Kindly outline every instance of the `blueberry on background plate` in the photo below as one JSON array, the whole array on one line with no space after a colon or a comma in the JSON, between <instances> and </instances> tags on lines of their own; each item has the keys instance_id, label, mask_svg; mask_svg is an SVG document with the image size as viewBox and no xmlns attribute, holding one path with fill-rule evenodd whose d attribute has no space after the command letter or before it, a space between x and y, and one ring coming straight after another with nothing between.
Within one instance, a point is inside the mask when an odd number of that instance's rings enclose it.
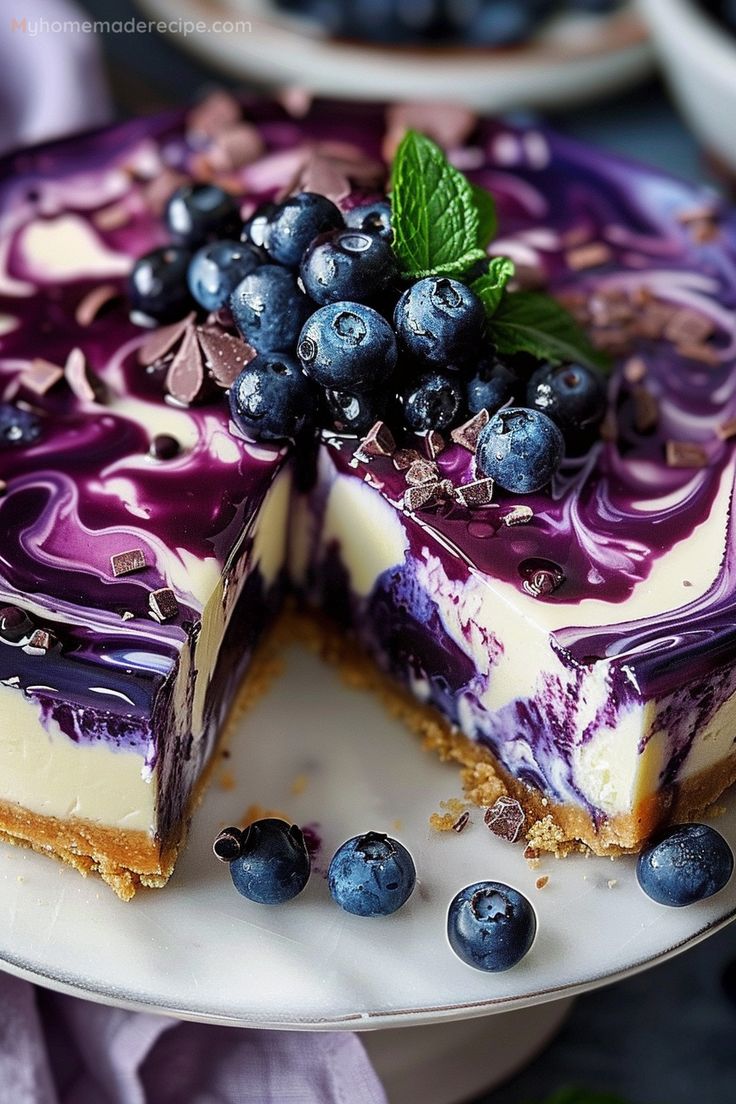
<instances>
[{"instance_id":1,"label":"blueberry on background plate","mask_svg":"<svg viewBox=\"0 0 736 1104\"><path fill-rule=\"evenodd\" d=\"M0 449L33 445L38 440L41 434L41 421L36 415L9 403L0 403Z\"/></svg>"},{"instance_id":2,"label":"blueberry on background plate","mask_svg":"<svg viewBox=\"0 0 736 1104\"><path fill-rule=\"evenodd\" d=\"M322 424L338 433L361 436L368 432L378 420L384 420L391 397L384 392L367 392L361 395L352 394L346 391L326 390L324 394L324 403L326 415Z\"/></svg>"},{"instance_id":3,"label":"blueberry on background plate","mask_svg":"<svg viewBox=\"0 0 736 1104\"><path fill-rule=\"evenodd\" d=\"M229 391L230 408L233 420L245 437L251 440L264 441L294 440L315 423L318 395L314 386L303 373L297 361L287 353L259 353L238 376Z\"/></svg>"},{"instance_id":4,"label":"blueberry on background plate","mask_svg":"<svg viewBox=\"0 0 736 1104\"><path fill-rule=\"evenodd\" d=\"M726 841L716 830L705 824L691 823L671 827L655 837L641 852L637 861L637 878L640 886L647 895L660 904L681 907L706 899L721 890L728 882L733 871L734 859L731 849Z\"/></svg>"},{"instance_id":5,"label":"blueberry on background plate","mask_svg":"<svg viewBox=\"0 0 736 1104\"><path fill-rule=\"evenodd\" d=\"M476 455L476 468L481 475L493 478L500 487L514 493L532 493L544 487L560 467L564 454L564 441L560 430L552 420L541 412L521 407L506 407L497 412L482 430L478 439Z\"/></svg>"},{"instance_id":6,"label":"blueberry on background plate","mask_svg":"<svg viewBox=\"0 0 736 1104\"><path fill-rule=\"evenodd\" d=\"M404 421L407 427L417 433L424 433L433 430L443 431L456 425L463 419L465 412L464 390L455 373L427 372L414 377L403 390L403 411Z\"/></svg>"},{"instance_id":7,"label":"blueberry on background plate","mask_svg":"<svg viewBox=\"0 0 736 1104\"><path fill-rule=\"evenodd\" d=\"M606 390L603 378L598 372L583 365L575 364L557 365L543 364L533 374L528 382L526 397L528 405L544 413L554 421L562 431L569 452L588 448L595 438L606 411Z\"/></svg>"},{"instance_id":8,"label":"blueberry on background plate","mask_svg":"<svg viewBox=\"0 0 736 1104\"><path fill-rule=\"evenodd\" d=\"M393 241L393 232L391 226L391 207L389 201L377 201L370 204L361 205L352 209L344 214L345 226L376 234L389 244Z\"/></svg>"},{"instance_id":9,"label":"blueberry on background plate","mask_svg":"<svg viewBox=\"0 0 736 1104\"><path fill-rule=\"evenodd\" d=\"M297 285L295 275L279 265L267 264L257 268L235 287L230 297L230 307L235 324L243 337L260 352L271 350L288 350L294 347L303 325L313 306Z\"/></svg>"},{"instance_id":10,"label":"blueberry on background plate","mask_svg":"<svg viewBox=\"0 0 736 1104\"><path fill-rule=\"evenodd\" d=\"M236 890L244 897L259 904L273 905L285 903L299 894L305 887L310 876L311 860L300 827L275 818L266 818L252 823L243 830L239 855L230 862L230 874Z\"/></svg>"},{"instance_id":11,"label":"blueberry on background plate","mask_svg":"<svg viewBox=\"0 0 736 1104\"><path fill-rule=\"evenodd\" d=\"M376 389L390 377L395 369L398 355L394 333L383 317L370 307L352 302L339 302L321 307L306 322L299 337L297 352L305 372L318 383L326 388L359 393Z\"/></svg>"},{"instance_id":12,"label":"blueberry on background plate","mask_svg":"<svg viewBox=\"0 0 736 1104\"><path fill-rule=\"evenodd\" d=\"M306 293L316 302L322 305L340 301L372 302L384 295L398 280L398 266L390 245L377 235L354 229L340 229L321 236L314 240L305 253L301 265L300 272Z\"/></svg>"},{"instance_id":13,"label":"blueberry on background plate","mask_svg":"<svg viewBox=\"0 0 736 1104\"><path fill-rule=\"evenodd\" d=\"M181 246L165 246L153 250L139 258L134 264L128 279L128 295L132 310L158 322L172 322L184 316L193 306L187 283L188 270L191 259L191 251Z\"/></svg>"},{"instance_id":14,"label":"blueberry on background plate","mask_svg":"<svg viewBox=\"0 0 736 1104\"><path fill-rule=\"evenodd\" d=\"M344 225L342 214L334 203L324 196L314 193L303 192L287 199L272 212L265 231L263 245L274 261L291 268L298 267L307 248L316 237L328 231L340 228Z\"/></svg>"},{"instance_id":15,"label":"blueberry on background plate","mask_svg":"<svg viewBox=\"0 0 736 1104\"><path fill-rule=\"evenodd\" d=\"M476 366L466 384L467 404L469 414L476 414L484 408L492 414L505 403L516 398L520 383L517 375L504 364L495 358L489 358Z\"/></svg>"},{"instance_id":16,"label":"blueberry on background plate","mask_svg":"<svg viewBox=\"0 0 736 1104\"><path fill-rule=\"evenodd\" d=\"M234 198L217 186L209 184L185 184L176 190L167 203L165 214L166 225L176 240L194 247L215 239L238 238L242 227L238 204Z\"/></svg>"},{"instance_id":17,"label":"blueberry on background plate","mask_svg":"<svg viewBox=\"0 0 736 1104\"><path fill-rule=\"evenodd\" d=\"M230 295L238 283L262 264L262 257L255 248L247 243L224 240L204 245L194 255L188 268L188 286L193 297L200 306L208 311L217 311L226 304Z\"/></svg>"},{"instance_id":18,"label":"blueberry on background plate","mask_svg":"<svg viewBox=\"0 0 736 1104\"><path fill-rule=\"evenodd\" d=\"M328 873L328 886L333 899L347 912L361 916L388 915L398 910L411 897L416 881L416 869L410 853L400 842L382 833L372 831L352 838L341 845L331 860Z\"/></svg>"},{"instance_id":19,"label":"blueberry on background plate","mask_svg":"<svg viewBox=\"0 0 736 1104\"><path fill-rule=\"evenodd\" d=\"M477 359L482 342L485 325L485 310L479 298L464 283L445 277L432 276L420 280L405 291L397 303L394 314L394 325L400 346L417 360L446 369Z\"/></svg>"},{"instance_id":20,"label":"blueberry on background plate","mask_svg":"<svg viewBox=\"0 0 736 1104\"><path fill-rule=\"evenodd\" d=\"M468 885L456 895L449 906L447 921L447 934L452 949L463 962L477 969L490 972L506 971L516 964L530 951L538 927L533 907L523 894L503 883L491 881L484 881Z\"/></svg>"}]
</instances>

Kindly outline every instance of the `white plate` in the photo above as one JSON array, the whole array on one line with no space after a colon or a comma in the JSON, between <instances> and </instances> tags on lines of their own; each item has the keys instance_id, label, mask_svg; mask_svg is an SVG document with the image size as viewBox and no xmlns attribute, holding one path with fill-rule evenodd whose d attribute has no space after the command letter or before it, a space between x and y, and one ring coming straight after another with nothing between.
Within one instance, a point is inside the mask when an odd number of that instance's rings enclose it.
<instances>
[{"instance_id":1,"label":"white plate","mask_svg":"<svg viewBox=\"0 0 736 1104\"><path fill-rule=\"evenodd\" d=\"M187 20L204 24L207 29L177 36L176 41L215 67L247 82L258 82L271 88L297 84L325 96L386 100L401 99L458 100L474 108L497 111L520 106L551 107L583 102L621 89L642 78L652 67L652 52L646 32L631 3L623 12L603 18L563 17L551 25L533 44L506 50L392 48L331 41L317 35L310 23L287 18L266 0L138 0L145 12L158 20ZM226 32L219 27L237 19L250 24L250 30Z\"/></svg>"},{"instance_id":2,"label":"white plate","mask_svg":"<svg viewBox=\"0 0 736 1104\"><path fill-rule=\"evenodd\" d=\"M362 1029L456 1019L518 1008L582 991L664 959L728 922L736 911L736 880L712 900L679 911L656 905L637 888L633 861L572 857L530 870L520 849L489 834L478 810L463 834L431 832L427 819L442 801L461 792L454 768L436 761L368 694L346 688L333 670L296 648L288 654L286 674L242 721L232 758L224 761L195 819L189 845L167 889L143 892L130 904L122 904L106 887L46 858L8 846L0 846L0 958L10 970L50 986L100 1000L223 1024ZM270 908L246 902L233 891L227 868L212 857L211 842L222 825L237 821L252 802L285 812L302 825L317 824L323 843L317 869L304 893L286 906ZM530 955L513 970L497 975L479 973L456 959L445 939L445 915L450 899L460 887L485 877L505 881L527 894L538 912L539 934ZM409 904L391 918L367 919L346 915L331 900L321 871L342 840L369 828L396 834L413 852L420 882ZM736 805L717 826L736 845ZM534 881L546 872L549 885L537 891Z\"/></svg>"}]
</instances>

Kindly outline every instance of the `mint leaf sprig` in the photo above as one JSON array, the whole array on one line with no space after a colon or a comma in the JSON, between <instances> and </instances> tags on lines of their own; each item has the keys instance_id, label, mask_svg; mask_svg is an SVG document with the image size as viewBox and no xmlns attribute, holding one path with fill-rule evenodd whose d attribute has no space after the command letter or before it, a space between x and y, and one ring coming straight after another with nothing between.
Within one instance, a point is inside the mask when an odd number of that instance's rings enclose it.
<instances>
[{"instance_id":1,"label":"mint leaf sprig","mask_svg":"<svg viewBox=\"0 0 736 1104\"><path fill-rule=\"evenodd\" d=\"M496 232L497 220L494 198L450 164L441 148L425 136L409 130L397 149L391 172L391 187L393 243L402 276L413 281L437 274L470 279L469 271L481 261L489 261L485 272L469 284L484 304L488 321L488 337L499 353L508 355L524 352L557 364L572 360L605 371L608 359L595 348L573 318L555 299L540 292L509 291L507 286L514 274L514 264L508 257L487 258L487 249Z\"/></svg>"}]
</instances>

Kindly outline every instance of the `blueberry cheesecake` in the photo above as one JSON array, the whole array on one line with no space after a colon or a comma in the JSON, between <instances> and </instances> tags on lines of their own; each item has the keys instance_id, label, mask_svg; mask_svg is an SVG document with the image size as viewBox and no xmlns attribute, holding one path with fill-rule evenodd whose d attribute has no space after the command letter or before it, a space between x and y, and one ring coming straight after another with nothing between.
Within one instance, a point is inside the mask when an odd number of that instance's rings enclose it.
<instances>
[{"instance_id":1,"label":"blueberry cheesecake","mask_svg":"<svg viewBox=\"0 0 736 1104\"><path fill-rule=\"evenodd\" d=\"M736 778L731 506L736 409L732 385L736 291L733 220L705 193L535 129L519 130L472 118L467 112L318 104L294 114L279 102L239 102L219 92L188 112L129 123L5 159L0 190L0 631L0 834L102 875L122 898L167 881L239 687L259 682L268 628L295 611L326 652L341 652L444 757L461 761L469 794L486 805L503 793L518 803L529 845L561 852L578 845L605 854L637 850L655 829L694 817Z\"/></svg>"}]
</instances>

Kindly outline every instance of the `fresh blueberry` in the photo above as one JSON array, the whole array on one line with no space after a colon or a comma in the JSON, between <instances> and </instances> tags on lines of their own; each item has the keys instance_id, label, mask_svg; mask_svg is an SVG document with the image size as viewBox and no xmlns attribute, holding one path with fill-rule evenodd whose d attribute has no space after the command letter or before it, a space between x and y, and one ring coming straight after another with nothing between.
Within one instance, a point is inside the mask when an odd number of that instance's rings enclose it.
<instances>
[{"instance_id":1,"label":"fresh blueberry","mask_svg":"<svg viewBox=\"0 0 736 1104\"><path fill-rule=\"evenodd\" d=\"M498 47L513 46L533 36L540 21L551 13L554 7L555 0L483 0L480 6L480 10L475 12L472 18L463 29L466 40L475 45Z\"/></svg>"},{"instance_id":2,"label":"fresh blueberry","mask_svg":"<svg viewBox=\"0 0 736 1104\"><path fill-rule=\"evenodd\" d=\"M552 420L540 411L519 407L507 407L498 411L481 431L478 441L476 455L476 467L481 475L493 478L500 487L514 493L532 493L544 487L558 470L564 455L564 441L560 430Z\"/></svg>"},{"instance_id":3,"label":"fresh blueberry","mask_svg":"<svg viewBox=\"0 0 736 1104\"><path fill-rule=\"evenodd\" d=\"M346 390L352 393L375 390L391 376L397 363L397 349L394 333L383 317L370 307L352 302L339 302L321 307L306 322L299 337L297 352L305 372L320 385L332 390Z\"/></svg>"},{"instance_id":4,"label":"fresh blueberry","mask_svg":"<svg viewBox=\"0 0 736 1104\"><path fill-rule=\"evenodd\" d=\"M534 373L528 383L526 396L528 405L543 412L557 424L562 431L569 452L588 448L594 440L606 410L606 391L603 379L599 373L583 365L576 364L558 365L543 364Z\"/></svg>"},{"instance_id":5,"label":"fresh blueberry","mask_svg":"<svg viewBox=\"0 0 736 1104\"><path fill-rule=\"evenodd\" d=\"M239 238L242 225L238 205L234 198L220 188L210 184L186 184L177 189L168 202L165 213L166 225L176 240L194 247L215 239Z\"/></svg>"},{"instance_id":6,"label":"fresh blueberry","mask_svg":"<svg viewBox=\"0 0 736 1104\"><path fill-rule=\"evenodd\" d=\"M230 297L230 306L234 321L242 336L260 352L271 350L292 349L311 310L311 303L299 288L294 275L282 266L270 264L260 266L237 285Z\"/></svg>"},{"instance_id":7,"label":"fresh blueberry","mask_svg":"<svg viewBox=\"0 0 736 1104\"><path fill-rule=\"evenodd\" d=\"M450 945L460 959L474 968L490 972L505 971L517 964L529 951L535 938L537 923L533 907L524 895L501 882L484 881L468 885L456 895L449 906L447 921L447 932Z\"/></svg>"},{"instance_id":8,"label":"fresh blueberry","mask_svg":"<svg viewBox=\"0 0 736 1104\"><path fill-rule=\"evenodd\" d=\"M360 394L352 394L344 391L326 390L324 394L325 418L322 424L338 433L359 436L364 435L379 420L385 420L387 409L390 403L390 397L385 391Z\"/></svg>"},{"instance_id":9,"label":"fresh blueberry","mask_svg":"<svg viewBox=\"0 0 736 1104\"><path fill-rule=\"evenodd\" d=\"M131 270L128 282L128 294L132 310L158 322L171 322L183 317L193 306L187 283L187 275L192 253L187 249L179 246L164 246L156 249L138 259Z\"/></svg>"},{"instance_id":10,"label":"fresh blueberry","mask_svg":"<svg viewBox=\"0 0 736 1104\"><path fill-rule=\"evenodd\" d=\"M296 826L275 818L266 818L252 823L243 831L240 854L230 862L231 878L236 889L243 897L260 904L273 905L285 903L299 894L306 886L310 873L310 857L301 830Z\"/></svg>"},{"instance_id":11,"label":"fresh blueberry","mask_svg":"<svg viewBox=\"0 0 736 1104\"><path fill-rule=\"evenodd\" d=\"M290 268L298 267L307 248L316 237L327 232L344 226L344 220L337 206L324 196L315 193L303 192L289 198L272 213L264 234L264 246L273 260Z\"/></svg>"},{"instance_id":12,"label":"fresh blueberry","mask_svg":"<svg viewBox=\"0 0 736 1104\"><path fill-rule=\"evenodd\" d=\"M403 391L403 414L405 425L414 432L423 433L433 430L441 431L452 427L461 421L465 413L465 404L462 384L453 373L427 372L414 377Z\"/></svg>"},{"instance_id":13,"label":"fresh blueberry","mask_svg":"<svg viewBox=\"0 0 736 1104\"><path fill-rule=\"evenodd\" d=\"M337 850L330 863L328 874L329 890L334 900L347 912L362 916L388 915L398 910L411 897L416 881L416 870L411 855L399 841L377 832L369 832L348 840Z\"/></svg>"},{"instance_id":14,"label":"fresh blueberry","mask_svg":"<svg viewBox=\"0 0 736 1104\"><path fill-rule=\"evenodd\" d=\"M238 284L261 264L261 257L254 247L243 243L228 241L220 241L203 246L194 254L188 270L188 283L191 294L200 306L209 311L217 311L226 304L231 293Z\"/></svg>"},{"instance_id":15,"label":"fresh blueberry","mask_svg":"<svg viewBox=\"0 0 736 1104\"><path fill-rule=\"evenodd\" d=\"M300 269L303 284L308 295L320 305L347 300L359 302L372 302L384 295L398 281L398 268L391 246L375 234L353 229L341 229L318 237L306 251Z\"/></svg>"},{"instance_id":16,"label":"fresh blueberry","mask_svg":"<svg viewBox=\"0 0 736 1104\"><path fill-rule=\"evenodd\" d=\"M254 358L234 381L229 393L231 413L235 424L248 439L263 441L294 440L315 422L318 395L312 383L306 378L295 358L283 353L262 353Z\"/></svg>"},{"instance_id":17,"label":"fresh blueberry","mask_svg":"<svg viewBox=\"0 0 736 1104\"><path fill-rule=\"evenodd\" d=\"M467 383L467 406L470 414L476 414L483 409L493 413L506 403L516 398L519 388L519 379L507 366L494 358L490 358L477 365Z\"/></svg>"},{"instance_id":18,"label":"fresh blueberry","mask_svg":"<svg viewBox=\"0 0 736 1104\"><path fill-rule=\"evenodd\" d=\"M637 878L640 886L647 895L660 904L676 907L682 907L710 897L724 887L730 879L734 864L733 854L727 842L717 831L705 824L690 823L671 827L654 838L640 854L637 863Z\"/></svg>"},{"instance_id":19,"label":"fresh blueberry","mask_svg":"<svg viewBox=\"0 0 736 1104\"><path fill-rule=\"evenodd\" d=\"M356 229L375 234L390 244L393 240L393 233L391 225L391 207L389 201L378 201L374 203L356 207L345 213L344 218L347 226Z\"/></svg>"},{"instance_id":20,"label":"fresh blueberry","mask_svg":"<svg viewBox=\"0 0 736 1104\"><path fill-rule=\"evenodd\" d=\"M394 310L394 324L400 345L413 357L430 365L451 368L477 358L484 332L485 316L483 304L469 288L458 281L444 277L431 276L419 281L404 292Z\"/></svg>"},{"instance_id":21,"label":"fresh blueberry","mask_svg":"<svg viewBox=\"0 0 736 1104\"><path fill-rule=\"evenodd\" d=\"M243 225L241 235L241 240L249 243L260 249L264 247L270 224L271 218L278 209L278 204L269 201L261 204Z\"/></svg>"},{"instance_id":22,"label":"fresh blueberry","mask_svg":"<svg viewBox=\"0 0 736 1104\"><path fill-rule=\"evenodd\" d=\"M41 422L37 416L12 404L6 403L0 403L0 449L33 445L41 435Z\"/></svg>"}]
</instances>

